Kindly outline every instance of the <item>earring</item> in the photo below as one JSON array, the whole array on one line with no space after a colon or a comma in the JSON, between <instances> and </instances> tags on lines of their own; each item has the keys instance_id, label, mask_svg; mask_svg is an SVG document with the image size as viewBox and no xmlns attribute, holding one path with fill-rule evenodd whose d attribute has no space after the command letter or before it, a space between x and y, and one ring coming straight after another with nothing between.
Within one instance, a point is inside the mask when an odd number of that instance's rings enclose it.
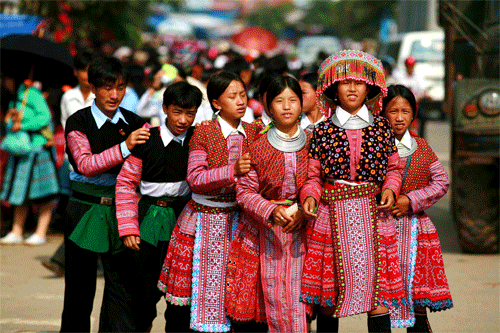
<instances>
[{"instance_id":1,"label":"earring","mask_svg":"<svg viewBox=\"0 0 500 333\"><path fill-rule=\"evenodd\" d=\"M368 96L365 97L365 102L368 102L369 98L368 100Z\"/></svg>"},{"instance_id":2,"label":"earring","mask_svg":"<svg viewBox=\"0 0 500 333\"><path fill-rule=\"evenodd\" d=\"M338 95L335 95L334 99L333 100L337 105L338 102Z\"/></svg>"}]
</instances>

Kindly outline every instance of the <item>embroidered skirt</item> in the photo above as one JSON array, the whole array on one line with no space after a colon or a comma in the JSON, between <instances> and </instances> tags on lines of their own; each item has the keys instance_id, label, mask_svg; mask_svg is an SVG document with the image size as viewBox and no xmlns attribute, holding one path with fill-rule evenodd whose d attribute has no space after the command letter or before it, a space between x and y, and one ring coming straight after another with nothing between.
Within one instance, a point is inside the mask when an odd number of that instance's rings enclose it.
<instances>
[{"instance_id":1,"label":"embroidered skirt","mask_svg":"<svg viewBox=\"0 0 500 333\"><path fill-rule=\"evenodd\" d=\"M38 201L43 202L44 198L50 199L58 193L59 189L56 169L50 152L47 148L42 150L30 153L26 155L20 156L9 155L7 160L1 193L0 194L0 200L7 200L10 204L18 206L24 205L32 201Z\"/></svg>"},{"instance_id":2,"label":"embroidered skirt","mask_svg":"<svg viewBox=\"0 0 500 333\"><path fill-rule=\"evenodd\" d=\"M378 186L372 183L354 186L335 183L334 185L326 184L322 196L314 226L308 233L307 250L303 274L301 300L310 304L316 304L326 307L334 307L333 317L345 317L369 311L379 305L401 304L404 294L398 258L395 227L392 220L384 218L377 210L376 195L379 191Z\"/></svg>"},{"instance_id":3,"label":"embroidered skirt","mask_svg":"<svg viewBox=\"0 0 500 333\"><path fill-rule=\"evenodd\" d=\"M406 215L394 219L396 227L398 242L398 252L405 289L405 305L398 307L390 307L391 321L392 327L413 327L415 320L414 307L427 307L432 311L441 311L453 307L451 295L445 273L440 244L436 228L425 213L424 213L416 215Z\"/></svg>"},{"instance_id":4,"label":"embroidered skirt","mask_svg":"<svg viewBox=\"0 0 500 333\"><path fill-rule=\"evenodd\" d=\"M225 300L226 268L232 229L237 225L239 212L232 209L214 209L196 204L191 200L179 217L177 225L174 229L169 247L158 283L159 289L166 293L165 297L168 302L178 305L191 305L191 319L190 328L197 331L208 332L226 332L230 330L230 323L224 310Z\"/></svg>"},{"instance_id":5,"label":"embroidered skirt","mask_svg":"<svg viewBox=\"0 0 500 333\"><path fill-rule=\"evenodd\" d=\"M232 320L238 322L266 322L266 316L264 298L262 287L260 271L260 252L259 229L245 213L241 219L234 238L231 243L228 261L226 280L226 309L227 315Z\"/></svg>"}]
</instances>

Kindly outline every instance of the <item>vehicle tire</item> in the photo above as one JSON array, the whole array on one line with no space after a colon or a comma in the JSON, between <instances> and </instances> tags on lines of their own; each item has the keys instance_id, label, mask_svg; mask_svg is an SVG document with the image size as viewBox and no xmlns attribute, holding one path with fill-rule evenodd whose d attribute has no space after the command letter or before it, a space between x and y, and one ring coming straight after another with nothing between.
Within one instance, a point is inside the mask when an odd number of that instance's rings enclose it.
<instances>
[{"instance_id":1,"label":"vehicle tire","mask_svg":"<svg viewBox=\"0 0 500 333\"><path fill-rule=\"evenodd\" d=\"M456 158L453 175L452 196L454 218L458 231L460 247L464 253L499 253L499 162L498 158L482 158L478 159L474 157Z\"/></svg>"}]
</instances>

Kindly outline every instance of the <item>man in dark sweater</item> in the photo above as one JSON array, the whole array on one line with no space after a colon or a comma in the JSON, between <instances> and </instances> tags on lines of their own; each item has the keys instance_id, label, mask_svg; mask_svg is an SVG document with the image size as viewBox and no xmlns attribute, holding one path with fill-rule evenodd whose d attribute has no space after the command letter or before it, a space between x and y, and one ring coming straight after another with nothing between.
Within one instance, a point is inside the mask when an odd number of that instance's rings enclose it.
<instances>
[{"instance_id":1,"label":"man in dark sweater","mask_svg":"<svg viewBox=\"0 0 500 333\"><path fill-rule=\"evenodd\" d=\"M189 147L189 142L193 133L192 125L202 100L202 93L198 88L185 82L178 82L169 86L163 94L163 109L167 117L164 125L150 129L151 136L145 144L135 147L132 151L132 155L127 158L117 178L116 197L118 232L125 245L134 251L134 261L130 270L134 277L134 285L132 290L133 302L133 315L139 332L149 331L157 313L156 306L162 295L157 286L162 265L166 255L171 234L178 216L189 199L190 191L186 181ZM166 331L189 331L189 308L168 305L165 317L167 321ZM136 191L139 187L142 197L138 204Z\"/></svg>"},{"instance_id":2,"label":"man in dark sweater","mask_svg":"<svg viewBox=\"0 0 500 333\"><path fill-rule=\"evenodd\" d=\"M131 312L132 302L127 286L127 264L131 258L119 238L115 213L114 197L116 178L124 161L136 145L145 143L150 136L148 126L138 115L118 107L124 95L128 79L127 72L118 59L106 58L95 58L89 66L88 79L96 98L92 106L79 110L67 119L65 131L68 158L74 170L70 175L72 191L65 215L66 228L65 233L66 253L64 306L62 316L61 332L90 332L90 320L96 286L97 255L101 254L104 271L105 284L98 331L113 332L127 332L136 330Z\"/></svg>"}]
</instances>

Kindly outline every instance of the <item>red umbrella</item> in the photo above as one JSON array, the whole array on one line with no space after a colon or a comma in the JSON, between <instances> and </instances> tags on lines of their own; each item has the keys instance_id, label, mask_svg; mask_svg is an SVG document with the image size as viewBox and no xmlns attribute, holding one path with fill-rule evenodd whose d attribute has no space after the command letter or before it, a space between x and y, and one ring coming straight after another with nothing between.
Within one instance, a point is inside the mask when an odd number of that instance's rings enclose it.
<instances>
[{"instance_id":1,"label":"red umbrella","mask_svg":"<svg viewBox=\"0 0 500 333\"><path fill-rule=\"evenodd\" d=\"M257 26L251 26L244 29L231 37L231 40L235 49L239 52L244 54L248 54L254 57L272 50L275 49L278 43L278 38L270 31Z\"/></svg>"}]
</instances>

